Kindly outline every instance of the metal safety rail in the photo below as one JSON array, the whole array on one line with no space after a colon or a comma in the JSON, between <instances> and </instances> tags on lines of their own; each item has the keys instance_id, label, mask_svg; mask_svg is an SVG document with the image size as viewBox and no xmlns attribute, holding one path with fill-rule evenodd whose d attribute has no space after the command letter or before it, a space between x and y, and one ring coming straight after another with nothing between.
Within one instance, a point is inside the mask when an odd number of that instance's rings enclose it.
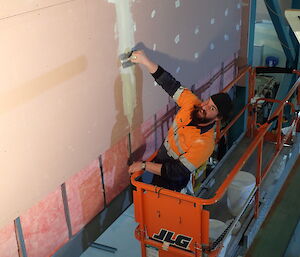
<instances>
[{"instance_id":1,"label":"metal safety rail","mask_svg":"<svg viewBox=\"0 0 300 257\"><path fill-rule=\"evenodd\" d=\"M256 125L255 107L255 103L250 102L254 95L255 80L256 68L246 67L240 75L223 90L227 91L232 87L244 76L249 72L248 103L224 129L220 130L220 123L217 129L217 134L216 141L226 134L229 128L247 111L248 117L247 121L248 127L248 135L253 137L249 146L222 183L210 198L206 199L183 194L173 191L151 185L139 181L142 171L134 173L131 178L131 182L135 188L133 192L133 198L135 209L135 219L139 224L135 232L136 238L140 241L141 245L142 257L155 256L163 257L196 256L202 256L203 253L210 257L217 256L222 248L222 244L247 206L255 196L254 209L254 217L257 217L259 210L260 187L262 182L266 176L279 153L285 143L291 135L293 129L297 124L299 120L298 115L293 117L293 119L290 131L284 136L281 135L281 131L283 118L283 109L287 102L297 89L299 97L299 90L300 78L292 87L286 97L282 100L270 119L265 123L261 125ZM255 151L257 155L256 172L256 185L249 197L242 211L236 218L215 242L210 242L209 227L210 212L203 207L213 205L217 203L223 196L236 175ZM268 140L269 133L273 133L268 131L271 125L271 123L277 121L276 136L275 135L276 150L262 170L263 153L262 155L264 140ZM155 154L148 159L151 161L155 156Z\"/></svg>"}]
</instances>

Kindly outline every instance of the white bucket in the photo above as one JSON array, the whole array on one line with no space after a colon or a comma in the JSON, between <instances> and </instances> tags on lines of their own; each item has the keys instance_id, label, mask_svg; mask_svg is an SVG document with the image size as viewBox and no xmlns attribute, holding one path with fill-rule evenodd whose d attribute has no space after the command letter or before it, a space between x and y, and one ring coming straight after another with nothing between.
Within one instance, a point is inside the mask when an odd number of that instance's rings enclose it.
<instances>
[{"instance_id":1,"label":"white bucket","mask_svg":"<svg viewBox=\"0 0 300 257\"><path fill-rule=\"evenodd\" d=\"M214 242L225 230L227 226L226 225L224 222L214 219L210 219L209 230L209 236L210 242ZM225 255L228 244L229 243L231 239L231 235L228 235L224 242L223 243L223 247L218 256L219 257L224 257Z\"/></svg>"},{"instance_id":2,"label":"white bucket","mask_svg":"<svg viewBox=\"0 0 300 257\"><path fill-rule=\"evenodd\" d=\"M256 179L255 178L251 173L243 171L240 171L235 177L234 179L228 188L227 195L227 205L231 214L236 217L242 210L242 208L245 203L251 192L254 188L256 183Z\"/></svg>"}]
</instances>

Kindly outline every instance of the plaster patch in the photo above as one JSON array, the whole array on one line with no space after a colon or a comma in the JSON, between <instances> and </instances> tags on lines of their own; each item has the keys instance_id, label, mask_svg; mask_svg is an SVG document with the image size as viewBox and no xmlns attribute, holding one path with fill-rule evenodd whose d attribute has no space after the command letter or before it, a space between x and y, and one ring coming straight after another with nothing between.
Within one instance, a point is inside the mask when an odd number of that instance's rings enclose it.
<instances>
[{"instance_id":1,"label":"plaster patch","mask_svg":"<svg viewBox=\"0 0 300 257\"><path fill-rule=\"evenodd\" d=\"M123 88L122 86L123 97L123 101L124 113L126 116L128 120L130 127L131 127L133 119L134 110L136 106L136 83L134 71L136 66L132 66L125 69L127 71L121 71L121 77Z\"/></svg>"},{"instance_id":2,"label":"plaster patch","mask_svg":"<svg viewBox=\"0 0 300 257\"><path fill-rule=\"evenodd\" d=\"M180 4L180 0L176 0L175 2L175 6L176 8L180 7L181 3Z\"/></svg>"},{"instance_id":3,"label":"plaster patch","mask_svg":"<svg viewBox=\"0 0 300 257\"><path fill-rule=\"evenodd\" d=\"M134 37L134 31L136 31L136 26L133 20L133 17L131 11L131 0L121 0L123 1L115 0L106 0L110 3L115 4L117 33L119 41L118 51L118 55L125 53L131 50L135 44ZM132 124L133 114L137 104L136 101L136 89L135 70L135 66L124 68L120 67L120 72L122 84L123 98L123 104L124 114L127 118L131 128Z\"/></svg>"},{"instance_id":4,"label":"plaster patch","mask_svg":"<svg viewBox=\"0 0 300 257\"><path fill-rule=\"evenodd\" d=\"M199 53L197 52L194 53L194 57L195 59L199 58Z\"/></svg>"},{"instance_id":5,"label":"plaster patch","mask_svg":"<svg viewBox=\"0 0 300 257\"><path fill-rule=\"evenodd\" d=\"M215 24L215 18L211 18L211 22L210 20L211 25Z\"/></svg>"},{"instance_id":6,"label":"plaster patch","mask_svg":"<svg viewBox=\"0 0 300 257\"><path fill-rule=\"evenodd\" d=\"M156 51L156 44L154 42L153 47L153 51Z\"/></svg>"},{"instance_id":7,"label":"plaster patch","mask_svg":"<svg viewBox=\"0 0 300 257\"><path fill-rule=\"evenodd\" d=\"M154 9L151 14L151 18L154 18L156 14L156 10Z\"/></svg>"},{"instance_id":8,"label":"plaster patch","mask_svg":"<svg viewBox=\"0 0 300 257\"><path fill-rule=\"evenodd\" d=\"M236 24L236 30L239 31L240 29L240 25L238 24Z\"/></svg>"},{"instance_id":9,"label":"plaster patch","mask_svg":"<svg viewBox=\"0 0 300 257\"><path fill-rule=\"evenodd\" d=\"M229 40L229 35L228 34L224 34L224 40L227 41Z\"/></svg>"},{"instance_id":10,"label":"plaster patch","mask_svg":"<svg viewBox=\"0 0 300 257\"><path fill-rule=\"evenodd\" d=\"M210 43L210 50L214 50L215 48L215 47L214 43Z\"/></svg>"},{"instance_id":11,"label":"plaster patch","mask_svg":"<svg viewBox=\"0 0 300 257\"><path fill-rule=\"evenodd\" d=\"M177 45L178 44L180 40L180 35L179 34L175 37L174 41Z\"/></svg>"},{"instance_id":12,"label":"plaster patch","mask_svg":"<svg viewBox=\"0 0 300 257\"><path fill-rule=\"evenodd\" d=\"M179 73L181 69L181 67L179 65L176 70L176 73Z\"/></svg>"},{"instance_id":13,"label":"plaster patch","mask_svg":"<svg viewBox=\"0 0 300 257\"><path fill-rule=\"evenodd\" d=\"M200 28L199 30L199 26L197 26L194 31L195 36L196 35L199 34Z\"/></svg>"},{"instance_id":14,"label":"plaster patch","mask_svg":"<svg viewBox=\"0 0 300 257\"><path fill-rule=\"evenodd\" d=\"M224 13L225 16L228 16L229 11L227 7Z\"/></svg>"},{"instance_id":15,"label":"plaster patch","mask_svg":"<svg viewBox=\"0 0 300 257\"><path fill-rule=\"evenodd\" d=\"M242 8L241 7L241 3L238 3L237 6L238 9Z\"/></svg>"}]
</instances>

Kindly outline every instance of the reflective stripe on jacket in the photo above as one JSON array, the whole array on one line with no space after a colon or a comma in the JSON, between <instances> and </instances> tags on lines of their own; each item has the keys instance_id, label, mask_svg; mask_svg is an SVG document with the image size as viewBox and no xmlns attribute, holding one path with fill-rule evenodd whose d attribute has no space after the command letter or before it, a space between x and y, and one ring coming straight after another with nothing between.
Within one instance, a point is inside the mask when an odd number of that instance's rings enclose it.
<instances>
[{"instance_id":1,"label":"reflective stripe on jacket","mask_svg":"<svg viewBox=\"0 0 300 257\"><path fill-rule=\"evenodd\" d=\"M164 143L164 145L167 150L168 155L179 161L191 172L192 172L208 160L214 149L214 129L212 128L201 134L201 127L187 126L191 121L191 113L194 109L194 105L199 105L201 102L196 95L195 95L189 90L181 86L178 89L173 96L173 98L177 103L179 105L180 109L175 117L172 127L169 130L168 135Z\"/></svg>"},{"instance_id":2,"label":"reflective stripe on jacket","mask_svg":"<svg viewBox=\"0 0 300 257\"><path fill-rule=\"evenodd\" d=\"M214 149L214 133L213 124L200 128L195 126L187 125L192 121L190 116L195 104L199 104L202 102L191 91L181 86L181 83L174 78L171 74L159 66L156 72L151 74L155 80L176 102L179 105L180 109L175 117L173 126L169 131L166 139L164 143L160 148L158 154L155 159L155 162L163 164L161 170L161 176L154 175L153 184L158 186L167 188L173 190L179 191L187 185L193 171L207 161Z\"/></svg>"}]
</instances>

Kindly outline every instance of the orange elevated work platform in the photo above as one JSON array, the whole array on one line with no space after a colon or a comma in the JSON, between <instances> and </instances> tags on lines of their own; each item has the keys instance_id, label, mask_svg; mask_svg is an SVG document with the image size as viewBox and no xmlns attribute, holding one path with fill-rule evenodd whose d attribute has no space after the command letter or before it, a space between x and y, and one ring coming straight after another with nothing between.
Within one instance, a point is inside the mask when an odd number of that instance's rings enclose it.
<instances>
[{"instance_id":1,"label":"orange elevated work platform","mask_svg":"<svg viewBox=\"0 0 300 257\"><path fill-rule=\"evenodd\" d=\"M140 242L142 257L161 257L234 256L241 241L248 248L288 174L287 167L288 159L292 164L293 155L299 156L299 136L296 130L299 117L289 99L297 92L299 97L300 79L293 85L285 98L278 102L278 107L267 122L263 124L257 124L255 111L259 101L276 101L272 99L258 99L253 102L254 93L256 68L246 67L239 76L223 90L227 91L232 87L244 76L249 72L248 102L245 106L227 126L221 130L217 124L216 142L227 133L230 127L245 113L247 114L247 130L235 143L202 184L196 196L188 195L143 183L139 179L143 171L132 174L131 181L134 187L133 196L136 222L140 225L136 228L135 235ZM255 176L255 185L249 194L238 214L233 216L229 211L227 205L227 190L237 174L241 170L245 170ZM226 226L217 237L212 237L210 229L212 219L227 221ZM290 105L291 113L291 124L285 134L282 134L283 112L285 105ZM277 122L276 129L270 130L272 124ZM282 172L278 174L279 166ZM282 159L286 160L283 166ZM155 153L149 160L155 157Z\"/></svg>"}]
</instances>

